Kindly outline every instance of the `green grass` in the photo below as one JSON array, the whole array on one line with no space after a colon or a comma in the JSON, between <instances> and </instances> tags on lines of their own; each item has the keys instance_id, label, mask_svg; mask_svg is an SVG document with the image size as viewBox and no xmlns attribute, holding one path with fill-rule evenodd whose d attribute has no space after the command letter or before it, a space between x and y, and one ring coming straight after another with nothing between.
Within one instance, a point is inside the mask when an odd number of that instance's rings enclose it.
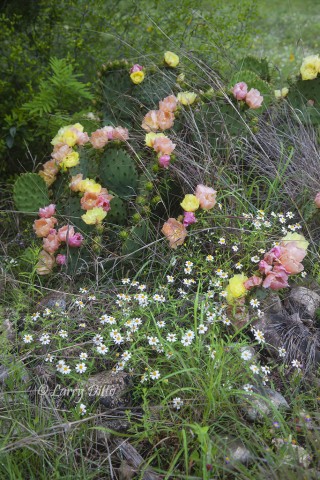
<instances>
[{"instance_id":1,"label":"green grass","mask_svg":"<svg viewBox=\"0 0 320 480\"><path fill-rule=\"evenodd\" d=\"M258 6L258 19L257 21L258 33L252 40L252 52L259 56L266 56L271 63L278 69L279 80L285 82L288 75L297 74L302 60L306 55L319 53L319 46L320 12L316 1L312 0L285 0L281 1L273 0L267 1L261 0L257 2Z\"/></svg>"}]
</instances>

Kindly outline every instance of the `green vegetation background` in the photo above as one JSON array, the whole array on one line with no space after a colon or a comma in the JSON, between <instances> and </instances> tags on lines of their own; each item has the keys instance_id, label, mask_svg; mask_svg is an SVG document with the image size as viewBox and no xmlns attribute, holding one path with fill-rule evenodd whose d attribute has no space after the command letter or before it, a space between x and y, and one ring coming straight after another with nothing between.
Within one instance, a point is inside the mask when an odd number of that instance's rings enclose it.
<instances>
[{"instance_id":1,"label":"green vegetation background","mask_svg":"<svg viewBox=\"0 0 320 480\"><path fill-rule=\"evenodd\" d=\"M2 75L0 81L0 116L2 120L0 134L0 171L4 179L13 178L18 172L34 170L41 163L49 152L49 140L60 126L73 120L76 112L77 119L94 108L94 84L97 78L97 70L104 62L125 57L133 63L137 61L149 63L165 50L185 49L196 53L206 62L214 63L221 70L245 53L267 56L270 62L278 69L280 84L291 72L296 72L301 59L306 53L317 53L320 14L315 7L315 0L287 0L280 2L273 0L244 0L240 1L202 0L195 3L191 0L185 0L175 4L170 0L141 1L127 0L93 0L89 2L82 0L59 0L52 2L45 0L25 0L12 2L2 2L0 9L0 63ZM54 70L52 58L60 59L60 65Z\"/></svg>"}]
</instances>

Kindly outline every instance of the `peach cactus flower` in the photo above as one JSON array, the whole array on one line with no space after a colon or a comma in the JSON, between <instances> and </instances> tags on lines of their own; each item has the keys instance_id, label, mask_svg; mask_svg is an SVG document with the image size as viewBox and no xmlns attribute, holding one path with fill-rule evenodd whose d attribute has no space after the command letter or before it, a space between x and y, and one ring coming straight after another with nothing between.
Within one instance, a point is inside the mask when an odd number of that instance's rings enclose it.
<instances>
[{"instance_id":1,"label":"peach cactus flower","mask_svg":"<svg viewBox=\"0 0 320 480\"><path fill-rule=\"evenodd\" d=\"M80 183L82 182L83 178L83 174L77 174L71 178L71 181L69 185L70 189L75 192L79 192L80 190Z\"/></svg>"},{"instance_id":2,"label":"peach cactus flower","mask_svg":"<svg viewBox=\"0 0 320 480\"><path fill-rule=\"evenodd\" d=\"M288 274L296 274L301 272L304 268L302 264L300 263L304 258L306 256L306 252L303 248L299 248L297 242L291 241L292 242L287 242L285 246L281 246L281 253L279 257L279 261L285 269Z\"/></svg>"},{"instance_id":3,"label":"peach cactus flower","mask_svg":"<svg viewBox=\"0 0 320 480\"><path fill-rule=\"evenodd\" d=\"M68 238L72 237L74 234L74 229L73 227L69 225L65 225L58 230L58 238L60 242L66 242Z\"/></svg>"},{"instance_id":4,"label":"peach cactus flower","mask_svg":"<svg viewBox=\"0 0 320 480\"><path fill-rule=\"evenodd\" d=\"M317 207L318 208L320 208L320 192L318 192L314 200L315 204Z\"/></svg>"},{"instance_id":5,"label":"peach cactus flower","mask_svg":"<svg viewBox=\"0 0 320 480\"><path fill-rule=\"evenodd\" d=\"M45 237L49 234L51 229L53 229L55 224L57 223L57 219L53 217L49 217L51 218L41 218L34 221L33 228L38 238L39 237Z\"/></svg>"},{"instance_id":6,"label":"peach cactus flower","mask_svg":"<svg viewBox=\"0 0 320 480\"><path fill-rule=\"evenodd\" d=\"M246 94L245 101L249 107L249 108L254 109L260 108L262 104L263 100L263 97L257 89L253 89L253 88Z\"/></svg>"},{"instance_id":7,"label":"peach cactus flower","mask_svg":"<svg viewBox=\"0 0 320 480\"><path fill-rule=\"evenodd\" d=\"M200 203L200 207L205 210L208 210L214 207L216 203L216 195L217 193L213 188L200 184L196 187L195 195L198 199Z\"/></svg>"},{"instance_id":8,"label":"peach cactus flower","mask_svg":"<svg viewBox=\"0 0 320 480\"><path fill-rule=\"evenodd\" d=\"M90 138L90 142L94 148L99 149L103 148L108 142L109 140L108 136L108 132L109 131L104 128L100 129L99 129L92 133Z\"/></svg>"},{"instance_id":9,"label":"peach cactus flower","mask_svg":"<svg viewBox=\"0 0 320 480\"><path fill-rule=\"evenodd\" d=\"M73 152L73 149L70 147L68 145L59 143L54 146L54 149L51 155L52 158L59 164L62 162L65 157Z\"/></svg>"},{"instance_id":10,"label":"peach cactus flower","mask_svg":"<svg viewBox=\"0 0 320 480\"><path fill-rule=\"evenodd\" d=\"M160 153L163 155L170 155L175 148L176 145L167 137L163 136L164 137L159 137L155 138L153 145L154 150L158 153Z\"/></svg>"},{"instance_id":11,"label":"peach cactus flower","mask_svg":"<svg viewBox=\"0 0 320 480\"><path fill-rule=\"evenodd\" d=\"M115 140L127 141L129 138L129 134L128 129L119 126L113 129L112 138ZM106 131L108 131L107 129L114 128L112 127L104 127L106 128Z\"/></svg>"},{"instance_id":12,"label":"peach cactus flower","mask_svg":"<svg viewBox=\"0 0 320 480\"><path fill-rule=\"evenodd\" d=\"M56 204L51 204L43 208L40 208L39 211L39 216L42 218L48 218L52 217L55 213Z\"/></svg>"},{"instance_id":13,"label":"peach cactus flower","mask_svg":"<svg viewBox=\"0 0 320 480\"><path fill-rule=\"evenodd\" d=\"M185 239L187 235L187 231L185 226L180 222L173 218L169 218L167 222L163 226L161 231L166 237L169 241L170 248L176 249L176 247L183 244Z\"/></svg>"},{"instance_id":14,"label":"peach cactus flower","mask_svg":"<svg viewBox=\"0 0 320 480\"><path fill-rule=\"evenodd\" d=\"M155 131L159 129L158 118L158 111L156 110L150 110L145 116L142 123L142 128L148 132Z\"/></svg>"},{"instance_id":15,"label":"peach cactus flower","mask_svg":"<svg viewBox=\"0 0 320 480\"><path fill-rule=\"evenodd\" d=\"M80 201L81 205L81 208L84 210L90 210L98 205L97 204L99 194L97 193L85 192L83 196Z\"/></svg>"},{"instance_id":16,"label":"peach cactus flower","mask_svg":"<svg viewBox=\"0 0 320 480\"><path fill-rule=\"evenodd\" d=\"M47 185L49 187L53 184L56 179L56 176L59 170L58 166L55 160L53 159L49 161L48 161L43 164L43 170L39 172L39 176L43 178Z\"/></svg>"},{"instance_id":17,"label":"peach cactus flower","mask_svg":"<svg viewBox=\"0 0 320 480\"><path fill-rule=\"evenodd\" d=\"M159 110L166 112L175 112L177 108L177 98L173 95L169 95L171 96L166 97L161 101L159 103Z\"/></svg>"},{"instance_id":18,"label":"peach cactus flower","mask_svg":"<svg viewBox=\"0 0 320 480\"><path fill-rule=\"evenodd\" d=\"M238 100L244 100L246 97L248 91L248 87L246 83L244 82L240 82L234 85L233 90L232 90L234 97Z\"/></svg>"},{"instance_id":19,"label":"peach cactus flower","mask_svg":"<svg viewBox=\"0 0 320 480\"><path fill-rule=\"evenodd\" d=\"M174 114L172 112L159 110L157 113L157 116L159 128L161 130L165 130L170 128L173 126L175 117L174 118Z\"/></svg>"},{"instance_id":20,"label":"peach cactus flower","mask_svg":"<svg viewBox=\"0 0 320 480\"><path fill-rule=\"evenodd\" d=\"M56 230L52 229L49 234L46 238L43 238L43 249L47 252L51 254L55 253L59 248L61 243L57 234Z\"/></svg>"},{"instance_id":21,"label":"peach cactus flower","mask_svg":"<svg viewBox=\"0 0 320 480\"><path fill-rule=\"evenodd\" d=\"M55 257L44 250L42 250L39 255L39 259L36 268L37 273L40 275L45 275L51 273L52 270L55 264Z\"/></svg>"}]
</instances>

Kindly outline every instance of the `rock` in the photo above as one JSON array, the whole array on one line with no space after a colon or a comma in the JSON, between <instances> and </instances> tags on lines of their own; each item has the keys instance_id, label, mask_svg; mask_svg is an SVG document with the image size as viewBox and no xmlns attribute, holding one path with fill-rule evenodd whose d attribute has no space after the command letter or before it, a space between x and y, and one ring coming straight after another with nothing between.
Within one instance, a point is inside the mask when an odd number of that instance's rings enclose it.
<instances>
[{"instance_id":1,"label":"rock","mask_svg":"<svg viewBox=\"0 0 320 480\"><path fill-rule=\"evenodd\" d=\"M305 468L308 468L311 462L312 458L309 454L306 449L298 445L287 442L281 438L277 438L272 441L276 447L278 451L282 451L284 455L282 459L283 463L290 465L294 465L296 463Z\"/></svg>"},{"instance_id":2,"label":"rock","mask_svg":"<svg viewBox=\"0 0 320 480\"><path fill-rule=\"evenodd\" d=\"M54 291L47 295L42 298L37 305L36 309L39 311L43 311L45 308L54 309L59 309L63 311L67 310L66 309L66 299L67 297L65 293L61 292L56 292Z\"/></svg>"},{"instance_id":3,"label":"rock","mask_svg":"<svg viewBox=\"0 0 320 480\"><path fill-rule=\"evenodd\" d=\"M129 406L129 399L126 394L131 384L131 378L129 374L124 372L119 372L115 374L113 371L104 371L89 377L84 388L85 390L91 400L99 400L101 404L108 408L119 408Z\"/></svg>"},{"instance_id":4,"label":"rock","mask_svg":"<svg viewBox=\"0 0 320 480\"><path fill-rule=\"evenodd\" d=\"M304 287L296 287L291 289L290 293L284 304L289 313L293 314L295 313L299 315L301 319L314 319L317 308L320 306L320 296L314 291Z\"/></svg>"},{"instance_id":5,"label":"rock","mask_svg":"<svg viewBox=\"0 0 320 480\"><path fill-rule=\"evenodd\" d=\"M253 455L250 451L243 443L240 439L232 438L227 437L227 442L226 449L227 455L229 458L230 464L239 463L246 465L253 463L254 459Z\"/></svg>"},{"instance_id":6,"label":"rock","mask_svg":"<svg viewBox=\"0 0 320 480\"><path fill-rule=\"evenodd\" d=\"M270 388L262 387L254 387L254 392L260 396L249 394L244 397L246 401L242 408L244 414L248 420L253 421L257 421L262 420L266 416L272 415L272 412L274 408L278 410L287 410L290 408L289 405L283 396L278 392Z\"/></svg>"}]
</instances>

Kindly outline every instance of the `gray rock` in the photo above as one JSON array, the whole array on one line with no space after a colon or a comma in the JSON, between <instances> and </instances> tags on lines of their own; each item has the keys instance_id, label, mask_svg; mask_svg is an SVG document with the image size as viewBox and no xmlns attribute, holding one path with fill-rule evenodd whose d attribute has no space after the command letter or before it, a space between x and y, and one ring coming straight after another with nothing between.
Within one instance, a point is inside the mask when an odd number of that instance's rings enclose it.
<instances>
[{"instance_id":1,"label":"gray rock","mask_svg":"<svg viewBox=\"0 0 320 480\"><path fill-rule=\"evenodd\" d=\"M253 463L254 459L253 455L250 451L243 443L240 439L235 439L237 438L231 439L227 438L227 443L226 447L227 455L229 458L231 464L240 463L246 465Z\"/></svg>"},{"instance_id":2,"label":"gray rock","mask_svg":"<svg viewBox=\"0 0 320 480\"><path fill-rule=\"evenodd\" d=\"M302 319L305 318L313 319L315 315L317 309L320 305L320 296L314 291L304 287L296 287L292 288L288 297L284 303L287 310L291 313L297 313Z\"/></svg>"},{"instance_id":3,"label":"gray rock","mask_svg":"<svg viewBox=\"0 0 320 480\"><path fill-rule=\"evenodd\" d=\"M67 310L66 309L66 299L67 297L65 293L61 292L53 292L43 297L37 305L37 310L42 311L46 308L53 309L59 309L63 311Z\"/></svg>"},{"instance_id":4,"label":"gray rock","mask_svg":"<svg viewBox=\"0 0 320 480\"><path fill-rule=\"evenodd\" d=\"M99 400L101 404L108 408L117 408L126 407L129 403L129 397L127 393L131 385L131 378L128 373L122 372L115 373L112 371L104 371L89 377L84 388L90 400Z\"/></svg>"},{"instance_id":5,"label":"gray rock","mask_svg":"<svg viewBox=\"0 0 320 480\"><path fill-rule=\"evenodd\" d=\"M258 421L262 420L266 416L272 415L273 409L282 410L287 410L290 408L289 405L283 396L278 392L270 388L262 387L255 387L253 392L260 396L249 394L244 396L246 402L242 406L242 410L247 419L251 421Z\"/></svg>"}]
</instances>

